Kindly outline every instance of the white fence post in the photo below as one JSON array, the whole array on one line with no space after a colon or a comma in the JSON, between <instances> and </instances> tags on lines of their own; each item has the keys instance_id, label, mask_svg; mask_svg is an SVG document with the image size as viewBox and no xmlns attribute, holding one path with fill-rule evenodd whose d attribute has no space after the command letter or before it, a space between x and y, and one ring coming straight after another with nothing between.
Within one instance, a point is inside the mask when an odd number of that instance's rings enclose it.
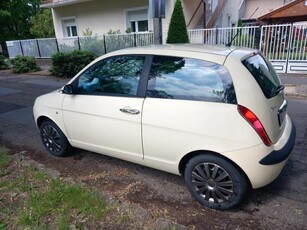
<instances>
[{"instance_id":1,"label":"white fence post","mask_svg":"<svg viewBox=\"0 0 307 230\"><path fill-rule=\"evenodd\" d=\"M287 73L290 68L289 67L289 63L290 55L292 48L292 37L293 29L293 25L291 25L289 31L289 38L287 48L286 64L285 73Z\"/></svg>"}]
</instances>

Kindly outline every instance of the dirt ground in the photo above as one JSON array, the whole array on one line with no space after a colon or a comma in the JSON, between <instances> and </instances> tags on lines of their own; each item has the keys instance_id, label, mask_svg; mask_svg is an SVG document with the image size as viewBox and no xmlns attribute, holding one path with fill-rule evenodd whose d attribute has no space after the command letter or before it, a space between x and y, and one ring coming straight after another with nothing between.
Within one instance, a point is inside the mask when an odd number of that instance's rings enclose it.
<instances>
[{"instance_id":1,"label":"dirt ground","mask_svg":"<svg viewBox=\"0 0 307 230\"><path fill-rule=\"evenodd\" d=\"M173 227L176 229L306 229L306 215L304 212L305 204L292 204L289 206L288 202L282 198L277 198L273 191L264 191L262 190L254 191L246 202L239 208L229 211L217 211L205 208L192 199L184 185L184 181L179 177L162 172L156 172L156 170L108 157L80 150L76 150L74 155L63 158L59 158L51 156L45 152L37 151L18 147L10 145L9 147L13 149L11 153L22 155L27 159L31 159L43 165L43 170L62 178L67 178L70 180L82 182L100 192L107 198L128 206L138 214L130 216L129 224L119 225L128 229L170 229ZM111 230L115 226L110 224ZM274 196L273 200L269 199ZM289 211L284 212L285 209Z\"/></svg>"},{"instance_id":2,"label":"dirt ground","mask_svg":"<svg viewBox=\"0 0 307 230\"><path fill-rule=\"evenodd\" d=\"M297 126L298 134L295 148L289 161L280 176L271 184L261 189L252 191L244 204L236 209L228 211L217 211L206 208L197 203L190 195L181 177L113 158L81 150L76 150L69 157L59 158L49 155L42 145L32 117L32 107L34 100L37 96L58 88L57 84L62 83L48 77L38 76L18 76L1 73L0 78L0 143L11 149L16 156L32 160L44 166L43 170L52 171L58 176L64 178L82 182L101 193L109 199L119 203L128 210L133 211L132 219L120 228L131 229L186 229L307 229L307 198L306 168L307 162L306 158L307 140L307 115L299 110L305 107L305 102L293 101L295 107L289 108L293 119ZM110 226L101 226L105 229L115 229Z\"/></svg>"}]
</instances>

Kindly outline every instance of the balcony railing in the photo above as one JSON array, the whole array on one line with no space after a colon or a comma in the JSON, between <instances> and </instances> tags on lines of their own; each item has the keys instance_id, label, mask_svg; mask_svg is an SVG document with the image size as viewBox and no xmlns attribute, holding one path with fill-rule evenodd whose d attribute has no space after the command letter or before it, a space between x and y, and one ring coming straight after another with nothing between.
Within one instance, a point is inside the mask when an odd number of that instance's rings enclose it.
<instances>
[{"instance_id":1,"label":"balcony railing","mask_svg":"<svg viewBox=\"0 0 307 230\"><path fill-rule=\"evenodd\" d=\"M93 0L41 0L41 5L42 7L51 8L59 6L68 5L84 2L91 1Z\"/></svg>"},{"instance_id":2,"label":"balcony railing","mask_svg":"<svg viewBox=\"0 0 307 230\"><path fill-rule=\"evenodd\" d=\"M50 3L54 0L41 0L41 4L45 4Z\"/></svg>"},{"instance_id":3,"label":"balcony railing","mask_svg":"<svg viewBox=\"0 0 307 230\"><path fill-rule=\"evenodd\" d=\"M41 0L41 4L45 4L52 3L64 2L68 0Z\"/></svg>"}]
</instances>

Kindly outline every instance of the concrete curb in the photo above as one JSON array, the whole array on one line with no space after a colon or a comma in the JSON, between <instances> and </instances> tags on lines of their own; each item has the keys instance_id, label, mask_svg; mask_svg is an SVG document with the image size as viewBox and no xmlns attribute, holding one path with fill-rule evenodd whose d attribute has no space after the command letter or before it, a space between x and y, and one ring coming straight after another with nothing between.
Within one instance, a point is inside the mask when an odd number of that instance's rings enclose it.
<instances>
[{"instance_id":1,"label":"concrete curb","mask_svg":"<svg viewBox=\"0 0 307 230\"><path fill-rule=\"evenodd\" d=\"M307 99L307 85L297 85L291 84L287 84L285 85L285 89L284 91L287 96L295 97L305 99Z\"/></svg>"}]
</instances>

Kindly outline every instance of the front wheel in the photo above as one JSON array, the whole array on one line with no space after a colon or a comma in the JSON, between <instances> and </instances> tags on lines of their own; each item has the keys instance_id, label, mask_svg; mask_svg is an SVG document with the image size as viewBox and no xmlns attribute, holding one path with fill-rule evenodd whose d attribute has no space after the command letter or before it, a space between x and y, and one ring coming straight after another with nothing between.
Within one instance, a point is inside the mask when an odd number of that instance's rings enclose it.
<instances>
[{"instance_id":1,"label":"front wheel","mask_svg":"<svg viewBox=\"0 0 307 230\"><path fill-rule=\"evenodd\" d=\"M61 130L55 123L50 120L46 120L41 124L40 129L40 133L41 139L45 147L52 155L60 157L67 155L67 154L70 149L70 145L66 137Z\"/></svg>"},{"instance_id":2,"label":"front wheel","mask_svg":"<svg viewBox=\"0 0 307 230\"><path fill-rule=\"evenodd\" d=\"M209 154L199 155L191 159L187 164L184 173L184 180L190 192L197 201L207 207L219 210L224 210L232 208L242 202L248 190L248 181L243 173L226 160L221 157Z\"/></svg>"}]
</instances>

